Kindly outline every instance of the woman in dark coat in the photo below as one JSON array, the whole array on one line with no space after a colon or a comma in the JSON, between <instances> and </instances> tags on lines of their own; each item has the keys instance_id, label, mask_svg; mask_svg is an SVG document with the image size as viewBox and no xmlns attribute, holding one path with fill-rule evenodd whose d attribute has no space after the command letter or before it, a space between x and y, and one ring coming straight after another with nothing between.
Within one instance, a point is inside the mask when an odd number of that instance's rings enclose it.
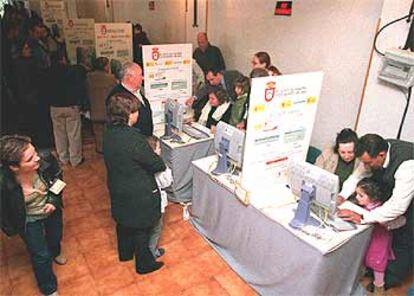
<instances>
[{"instance_id":1,"label":"woman in dark coat","mask_svg":"<svg viewBox=\"0 0 414 296\"><path fill-rule=\"evenodd\" d=\"M141 135L132 125L138 120L138 109L140 103L137 98L127 93L119 93L110 97L107 107L107 111L109 119L108 127L104 134L103 145L103 151L105 163L107 170L107 182L110 194L112 216L117 224L116 229L117 233L119 261L125 261L132 260L135 254L136 272L142 274L154 271L162 267L163 262L156 262L149 248L149 239L150 231L161 216L160 209L160 193L153 174L166 170L164 162L150 147L146 140L146 136Z\"/></svg>"}]
</instances>

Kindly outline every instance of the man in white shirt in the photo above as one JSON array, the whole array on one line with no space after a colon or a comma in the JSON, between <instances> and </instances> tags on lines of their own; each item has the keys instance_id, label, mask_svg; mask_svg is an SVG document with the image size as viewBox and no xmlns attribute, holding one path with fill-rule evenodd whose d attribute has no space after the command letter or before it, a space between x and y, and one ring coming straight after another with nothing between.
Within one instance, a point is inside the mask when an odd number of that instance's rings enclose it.
<instances>
[{"instance_id":1,"label":"man in white shirt","mask_svg":"<svg viewBox=\"0 0 414 296\"><path fill-rule=\"evenodd\" d=\"M381 184L386 190L386 200L383 205L367 213L362 216L350 210L342 210L338 212L338 215L346 220L352 221L359 224L382 223L388 222L402 215L406 216L407 224L399 229L393 230L393 243L392 247L397 259L389 262L386 271L385 282L386 288L400 284L405 278L409 271L413 268L414 226L413 202L414 192L414 144L408 142L397 140L385 140L377 134L367 134L359 139L356 149L356 154L360 159L363 166L359 168L345 181L341 192L338 197L338 203L340 203L349 197L354 191L359 180L366 177L371 177Z\"/></svg>"}]
</instances>

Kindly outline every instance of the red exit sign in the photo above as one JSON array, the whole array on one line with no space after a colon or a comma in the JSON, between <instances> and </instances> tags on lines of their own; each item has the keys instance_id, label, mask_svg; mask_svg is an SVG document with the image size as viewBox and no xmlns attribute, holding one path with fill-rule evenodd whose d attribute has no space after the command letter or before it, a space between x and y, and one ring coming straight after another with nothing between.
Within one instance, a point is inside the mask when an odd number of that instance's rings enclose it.
<instances>
[{"instance_id":1,"label":"red exit sign","mask_svg":"<svg viewBox=\"0 0 414 296\"><path fill-rule=\"evenodd\" d=\"M274 15L279 15L290 16L292 13L292 1L277 1L274 13Z\"/></svg>"}]
</instances>

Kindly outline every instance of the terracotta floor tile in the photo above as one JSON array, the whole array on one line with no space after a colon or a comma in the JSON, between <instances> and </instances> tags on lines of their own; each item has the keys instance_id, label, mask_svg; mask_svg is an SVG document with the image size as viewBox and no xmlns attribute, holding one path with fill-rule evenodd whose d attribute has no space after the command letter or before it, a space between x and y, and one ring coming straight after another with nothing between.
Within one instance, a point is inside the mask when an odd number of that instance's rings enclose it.
<instances>
[{"instance_id":1,"label":"terracotta floor tile","mask_svg":"<svg viewBox=\"0 0 414 296\"><path fill-rule=\"evenodd\" d=\"M214 250L210 249L206 251L193 258L192 261L196 266L203 266L203 270L207 275L212 276L213 276L220 273L224 271L230 271L231 273L231 269L227 264Z\"/></svg>"},{"instance_id":2,"label":"terracotta floor tile","mask_svg":"<svg viewBox=\"0 0 414 296\"><path fill-rule=\"evenodd\" d=\"M139 295L181 295L183 288L172 276L172 270L165 266L157 271L146 275L142 275L136 274L136 284L141 294Z\"/></svg>"},{"instance_id":3,"label":"terracotta floor tile","mask_svg":"<svg viewBox=\"0 0 414 296\"><path fill-rule=\"evenodd\" d=\"M62 252L65 256L69 258L73 256L75 256L81 252L81 249L78 241L75 236L65 230L65 226L64 228L64 232L63 241L61 242Z\"/></svg>"},{"instance_id":4,"label":"terracotta floor tile","mask_svg":"<svg viewBox=\"0 0 414 296\"><path fill-rule=\"evenodd\" d=\"M83 254L87 263L92 276L96 279L107 276L107 274L111 273L111 269L117 266L121 266L125 263L119 261L116 249L115 249L108 245L106 245L101 248L97 248L95 251L91 251Z\"/></svg>"},{"instance_id":5,"label":"terracotta floor tile","mask_svg":"<svg viewBox=\"0 0 414 296\"><path fill-rule=\"evenodd\" d=\"M92 296L99 295L95 282L91 275L88 274L83 276L70 279L66 281L61 282L58 289L59 295L64 296L85 295Z\"/></svg>"},{"instance_id":6,"label":"terracotta floor tile","mask_svg":"<svg viewBox=\"0 0 414 296\"><path fill-rule=\"evenodd\" d=\"M173 241L181 239L180 238L179 236L178 238L172 228L168 225L164 224L166 223L164 222L160 239L160 244L163 245L167 244Z\"/></svg>"},{"instance_id":7,"label":"terracotta floor tile","mask_svg":"<svg viewBox=\"0 0 414 296\"><path fill-rule=\"evenodd\" d=\"M74 235L91 231L91 229L95 229L101 227L102 223L98 216L97 217L94 213L89 215L76 219L69 220L64 226L64 228L65 234L72 235Z\"/></svg>"},{"instance_id":8,"label":"terracotta floor tile","mask_svg":"<svg viewBox=\"0 0 414 296\"><path fill-rule=\"evenodd\" d=\"M41 294L40 290L38 290L36 282L33 274L29 273L26 274L18 278L12 280L12 293L11 295L16 296L20 296L31 295L29 296L37 295Z\"/></svg>"},{"instance_id":9,"label":"terracotta floor tile","mask_svg":"<svg viewBox=\"0 0 414 296\"><path fill-rule=\"evenodd\" d=\"M186 248L188 256L191 257L197 256L207 251L211 250L211 248L207 242L197 233L193 231L192 231L184 238L182 240Z\"/></svg>"},{"instance_id":10,"label":"terracotta floor tile","mask_svg":"<svg viewBox=\"0 0 414 296\"><path fill-rule=\"evenodd\" d=\"M79 243L81 251L83 252L87 252L91 250L99 250L101 246L103 246L110 245L111 241L111 239L104 229L102 228L97 228L95 229L91 228L91 230L87 232L79 233L75 235Z\"/></svg>"},{"instance_id":11,"label":"terracotta floor tile","mask_svg":"<svg viewBox=\"0 0 414 296\"><path fill-rule=\"evenodd\" d=\"M66 218L65 220L69 221L75 219L77 219L88 216L89 214L93 213L93 209L89 202L87 201L81 201L74 207L65 207L64 212L64 217Z\"/></svg>"},{"instance_id":12,"label":"terracotta floor tile","mask_svg":"<svg viewBox=\"0 0 414 296\"><path fill-rule=\"evenodd\" d=\"M5 254L8 258L14 256L18 256L23 255L27 253L27 250L25 245L22 239L17 235L14 236L10 238L6 238L3 245Z\"/></svg>"},{"instance_id":13,"label":"terracotta floor tile","mask_svg":"<svg viewBox=\"0 0 414 296\"><path fill-rule=\"evenodd\" d=\"M169 270L171 271L171 278L185 290L195 285L200 284L209 280L209 276L203 272L203 266L196 266L192 264L191 260L186 260L185 262L178 264L173 265Z\"/></svg>"},{"instance_id":14,"label":"terracotta floor tile","mask_svg":"<svg viewBox=\"0 0 414 296\"><path fill-rule=\"evenodd\" d=\"M126 266L120 265L122 264L114 265L106 271L104 275L96 277L95 281L97 284L98 289L101 295L107 295L112 294L117 291L135 283L135 278L134 271L130 269Z\"/></svg>"},{"instance_id":15,"label":"terracotta floor tile","mask_svg":"<svg viewBox=\"0 0 414 296\"><path fill-rule=\"evenodd\" d=\"M197 285L194 286L184 291L182 295L185 296L191 296L195 295L200 296L226 296L231 295L215 280L213 279L208 282Z\"/></svg>"},{"instance_id":16,"label":"terracotta floor tile","mask_svg":"<svg viewBox=\"0 0 414 296\"><path fill-rule=\"evenodd\" d=\"M231 295L237 296L240 295L248 296L249 295L257 295L255 291L250 287L240 278L233 272L231 271L221 272L221 274L214 275L214 279Z\"/></svg>"},{"instance_id":17,"label":"terracotta floor tile","mask_svg":"<svg viewBox=\"0 0 414 296\"><path fill-rule=\"evenodd\" d=\"M8 272L10 279L14 280L14 279L25 276L32 273L32 268L30 260L30 259L27 253L23 255L15 256L8 258Z\"/></svg>"},{"instance_id":18,"label":"terracotta floor tile","mask_svg":"<svg viewBox=\"0 0 414 296\"><path fill-rule=\"evenodd\" d=\"M142 292L134 282L133 284L129 285L114 292L107 295L114 296L131 296L144 295ZM149 294L144 294L147 295Z\"/></svg>"},{"instance_id":19,"label":"terracotta floor tile","mask_svg":"<svg viewBox=\"0 0 414 296\"><path fill-rule=\"evenodd\" d=\"M194 233L194 230L189 221L179 220L178 221L172 222L170 225L170 226L173 230L177 238L178 237L181 239L185 238L186 236Z\"/></svg>"},{"instance_id":20,"label":"terracotta floor tile","mask_svg":"<svg viewBox=\"0 0 414 296\"><path fill-rule=\"evenodd\" d=\"M165 224L175 222L182 220L182 207L178 204L170 202L169 201L169 205L167 206L164 218Z\"/></svg>"},{"instance_id":21,"label":"terracotta floor tile","mask_svg":"<svg viewBox=\"0 0 414 296\"><path fill-rule=\"evenodd\" d=\"M171 267L177 264L183 263L184 262L189 259L187 252L183 252L183 250L186 250L184 243L180 240L175 240L167 244L161 244L161 245L165 250L166 252L164 256L160 258L168 267Z\"/></svg>"},{"instance_id":22,"label":"terracotta floor tile","mask_svg":"<svg viewBox=\"0 0 414 296\"><path fill-rule=\"evenodd\" d=\"M12 291L12 282L9 276L8 270L6 265L4 266L0 266L0 295L11 295Z\"/></svg>"},{"instance_id":23,"label":"terracotta floor tile","mask_svg":"<svg viewBox=\"0 0 414 296\"><path fill-rule=\"evenodd\" d=\"M64 281L69 281L74 279L80 277L90 274L90 271L87 263L82 253L78 253L71 256L66 255L68 260L66 264L62 265L54 264L53 268L59 282Z\"/></svg>"},{"instance_id":24,"label":"terracotta floor tile","mask_svg":"<svg viewBox=\"0 0 414 296\"><path fill-rule=\"evenodd\" d=\"M105 227L111 227L115 228L116 223L114 221L111 215L110 209L106 209L108 210L103 210L97 211L95 212L95 216L99 219L102 226Z\"/></svg>"}]
</instances>

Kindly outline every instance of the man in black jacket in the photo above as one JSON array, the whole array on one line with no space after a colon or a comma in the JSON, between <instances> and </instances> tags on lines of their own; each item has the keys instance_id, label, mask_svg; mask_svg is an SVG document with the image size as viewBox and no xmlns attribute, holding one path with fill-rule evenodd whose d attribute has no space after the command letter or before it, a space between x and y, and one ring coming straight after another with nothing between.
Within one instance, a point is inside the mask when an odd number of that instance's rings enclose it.
<instances>
[{"instance_id":1,"label":"man in black jacket","mask_svg":"<svg viewBox=\"0 0 414 296\"><path fill-rule=\"evenodd\" d=\"M106 105L108 105L109 98L113 95L117 93L129 93L135 96L140 102L139 113L139 117L137 123L133 127L137 128L142 135L149 136L153 135L153 125L152 112L150 104L146 97L144 95L141 89L143 79L143 75L141 67L137 63L128 62L123 65L121 76L122 76L121 83L114 87L108 96L106 100Z\"/></svg>"}]
</instances>

